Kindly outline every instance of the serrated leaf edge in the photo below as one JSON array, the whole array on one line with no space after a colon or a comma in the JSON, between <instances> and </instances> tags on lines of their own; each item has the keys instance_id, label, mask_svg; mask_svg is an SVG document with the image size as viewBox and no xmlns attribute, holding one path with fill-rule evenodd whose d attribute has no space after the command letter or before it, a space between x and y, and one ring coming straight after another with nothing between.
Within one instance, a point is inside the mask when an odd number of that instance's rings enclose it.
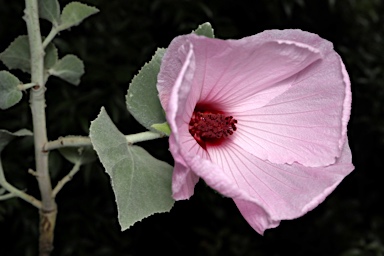
<instances>
[{"instance_id":1,"label":"serrated leaf edge","mask_svg":"<svg viewBox=\"0 0 384 256\"><path fill-rule=\"evenodd\" d=\"M128 99L130 94L131 86L133 82L140 74L145 67L152 61L153 61L159 51L164 51L163 55L164 54L166 50L166 48L158 47L153 55L149 61L144 63L144 64L140 69L134 76L129 84L129 85L125 99L126 101L126 105L127 109L132 116L135 116L131 113L130 108L130 107L128 103ZM154 131L158 131L158 130L152 127L145 127L148 129ZM140 121L136 119L136 116L135 118L140 124L144 126Z\"/></svg>"},{"instance_id":2,"label":"serrated leaf edge","mask_svg":"<svg viewBox=\"0 0 384 256\"><path fill-rule=\"evenodd\" d=\"M17 40L20 40L25 37L27 40L29 46L28 35L19 35L12 41L4 51L0 53L0 59L7 68L11 70L12 69L19 69L24 72L29 73L30 73L30 64L29 65L29 69L27 70L23 68L17 67L12 67L8 66L8 64L3 61L2 56L4 56L4 53L9 50L12 46L13 45L15 44ZM27 59L28 63L30 63L30 52L29 53L29 59ZM20 59L22 59L21 57Z\"/></svg>"},{"instance_id":3,"label":"serrated leaf edge","mask_svg":"<svg viewBox=\"0 0 384 256\"><path fill-rule=\"evenodd\" d=\"M92 15L93 15L99 12L100 10L97 8L93 6L88 5L77 1L73 1L73 2L68 3L63 9L60 15L60 22L58 26L57 25L57 30L60 31L68 29L72 27L77 26L84 20ZM83 6L89 7L89 8L93 9L94 12L85 17L78 22L72 25L68 26L63 26L66 25L62 23L62 16L65 10L71 5L73 5L74 4L79 4Z\"/></svg>"}]
</instances>

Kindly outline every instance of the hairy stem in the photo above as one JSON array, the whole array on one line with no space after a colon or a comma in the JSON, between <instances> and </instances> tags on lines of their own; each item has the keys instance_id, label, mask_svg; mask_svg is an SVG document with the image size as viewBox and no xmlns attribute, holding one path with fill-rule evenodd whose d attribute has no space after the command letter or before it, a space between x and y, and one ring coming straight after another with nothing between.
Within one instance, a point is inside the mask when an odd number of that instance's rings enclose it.
<instances>
[{"instance_id":1,"label":"hairy stem","mask_svg":"<svg viewBox=\"0 0 384 256\"><path fill-rule=\"evenodd\" d=\"M77 147L92 146L91 141L88 137L80 136L68 136L64 137L61 137L54 141L51 141L47 142L44 146L44 150L47 151L65 147Z\"/></svg>"},{"instance_id":2,"label":"hairy stem","mask_svg":"<svg viewBox=\"0 0 384 256\"><path fill-rule=\"evenodd\" d=\"M79 161L74 165L72 169L65 177L61 179L53 190L53 197L57 197L56 196L60 190L64 187L65 184L71 180L76 173L80 170L81 162Z\"/></svg>"},{"instance_id":3,"label":"hairy stem","mask_svg":"<svg viewBox=\"0 0 384 256\"><path fill-rule=\"evenodd\" d=\"M136 134L126 135L125 137L128 143L130 144L134 144L138 142L146 141L161 138L165 136L165 135L155 132L147 131L145 132L138 133Z\"/></svg>"},{"instance_id":4,"label":"hairy stem","mask_svg":"<svg viewBox=\"0 0 384 256\"><path fill-rule=\"evenodd\" d=\"M81 136L69 136L65 137L61 137L56 140L47 142L44 146L44 151L48 151L60 148L69 147L77 147L92 146L92 144L90 138ZM161 138L165 136L165 135L155 132L149 131L145 131L147 132L143 132L135 134L126 135L125 137L127 141L128 144L134 144L139 142L151 140Z\"/></svg>"},{"instance_id":5,"label":"hairy stem","mask_svg":"<svg viewBox=\"0 0 384 256\"><path fill-rule=\"evenodd\" d=\"M25 0L26 7L24 18L26 22L28 33L30 47L31 61L31 82L38 84L30 90L30 101L33 123L35 150L35 155L37 179L41 195L42 207L40 213L40 230L39 249L40 255L49 255L53 248L53 233L57 211L56 204L52 195L52 187L48 169L48 152L43 150L44 145L47 141L46 119L45 110L45 97L44 70L44 49L42 43L38 13L38 5L37 0Z\"/></svg>"},{"instance_id":6,"label":"hairy stem","mask_svg":"<svg viewBox=\"0 0 384 256\"><path fill-rule=\"evenodd\" d=\"M42 44L44 49L45 47L46 49L46 47L53 39L56 35L57 35L58 31L55 26L53 26L50 32L43 42Z\"/></svg>"},{"instance_id":7,"label":"hairy stem","mask_svg":"<svg viewBox=\"0 0 384 256\"><path fill-rule=\"evenodd\" d=\"M38 85L34 83L28 83L26 84L21 84L17 86L18 89L22 91L25 90L29 89Z\"/></svg>"},{"instance_id":8,"label":"hairy stem","mask_svg":"<svg viewBox=\"0 0 384 256\"><path fill-rule=\"evenodd\" d=\"M42 205L41 202L32 196L18 189L7 182L5 178L3 169L1 163L0 166L0 184L5 190L9 192L9 194L3 195L0 196L0 200L3 200L14 197L19 197L24 200L30 203L39 209L41 209Z\"/></svg>"}]
</instances>

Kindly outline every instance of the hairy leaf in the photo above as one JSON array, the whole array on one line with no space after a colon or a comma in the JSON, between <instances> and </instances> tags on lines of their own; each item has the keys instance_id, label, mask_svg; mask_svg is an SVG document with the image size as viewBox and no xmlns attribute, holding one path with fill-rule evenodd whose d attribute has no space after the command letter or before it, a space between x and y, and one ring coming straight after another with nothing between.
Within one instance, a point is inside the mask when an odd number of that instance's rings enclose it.
<instances>
[{"instance_id":1,"label":"hairy leaf","mask_svg":"<svg viewBox=\"0 0 384 256\"><path fill-rule=\"evenodd\" d=\"M90 130L90 137L94 147L102 163L111 179L112 187L115 194L118 212L118 217L122 230L127 229L135 223L155 213L166 212L170 210L174 203L171 194L171 184L172 166L153 157L141 147L129 145L124 135L120 133L107 114L103 107L100 113L96 119L91 123Z\"/></svg>"},{"instance_id":2,"label":"hairy leaf","mask_svg":"<svg viewBox=\"0 0 384 256\"><path fill-rule=\"evenodd\" d=\"M55 26L57 26L59 22L60 18L60 8L58 0L38 0L39 10L39 14L40 18L45 19L49 21Z\"/></svg>"},{"instance_id":3,"label":"hairy leaf","mask_svg":"<svg viewBox=\"0 0 384 256\"><path fill-rule=\"evenodd\" d=\"M45 50L44 64L45 68L45 69L49 69L55 65L58 60L58 50L54 44L53 43L49 43Z\"/></svg>"},{"instance_id":4,"label":"hairy leaf","mask_svg":"<svg viewBox=\"0 0 384 256\"><path fill-rule=\"evenodd\" d=\"M95 152L91 146L86 146L88 147L72 147L60 148L59 151L68 161L74 164L75 164L80 161L82 165L90 163L97 159L97 156Z\"/></svg>"},{"instance_id":5,"label":"hairy leaf","mask_svg":"<svg viewBox=\"0 0 384 256\"><path fill-rule=\"evenodd\" d=\"M0 60L10 69L19 69L25 72L30 73L30 58L31 60L29 41L27 35L21 35L14 40L5 51L0 54ZM50 43L45 49L44 62L45 69L49 69L57 62L58 56L58 51L54 44Z\"/></svg>"},{"instance_id":6,"label":"hairy leaf","mask_svg":"<svg viewBox=\"0 0 384 256\"><path fill-rule=\"evenodd\" d=\"M16 87L21 83L19 79L7 71L0 71L0 109L6 109L14 105L20 101L22 97L22 92Z\"/></svg>"},{"instance_id":7,"label":"hairy leaf","mask_svg":"<svg viewBox=\"0 0 384 256\"><path fill-rule=\"evenodd\" d=\"M77 26L80 23L86 18L100 11L97 8L84 4L77 2L72 2L67 5L64 8L61 15L61 22L59 26L59 30L64 30L69 28L73 26Z\"/></svg>"},{"instance_id":8,"label":"hairy leaf","mask_svg":"<svg viewBox=\"0 0 384 256\"><path fill-rule=\"evenodd\" d=\"M13 133L12 133L6 130L0 130L0 153L1 153L5 146L16 137L27 136L31 136L33 135L32 132L26 129L22 129L18 131Z\"/></svg>"},{"instance_id":9,"label":"hairy leaf","mask_svg":"<svg viewBox=\"0 0 384 256\"><path fill-rule=\"evenodd\" d=\"M163 123L166 121L163 109L160 103L156 86L157 82L157 75L160 69L161 60L166 49L158 49L150 61L144 65L137 75L133 78L128 90L126 97L126 104L129 111L141 125L150 130L157 130L152 127L153 124Z\"/></svg>"},{"instance_id":10,"label":"hairy leaf","mask_svg":"<svg viewBox=\"0 0 384 256\"><path fill-rule=\"evenodd\" d=\"M0 60L6 65L8 69L19 69L25 72L30 72L30 50L29 45L28 36L24 35L21 35L16 38L8 47L5 51L0 54Z\"/></svg>"},{"instance_id":11,"label":"hairy leaf","mask_svg":"<svg viewBox=\"0 0 384 256\"><path fill-rule=\"evenodd\" d=\"M70 54L63 57L63 58L56 62L56 63L50 70L49 68L49 73L62 79L74 85L78 85L80 82L80 78L84 73L84 65L82 61L77 56Z\"/></svg>"}]
</instances>

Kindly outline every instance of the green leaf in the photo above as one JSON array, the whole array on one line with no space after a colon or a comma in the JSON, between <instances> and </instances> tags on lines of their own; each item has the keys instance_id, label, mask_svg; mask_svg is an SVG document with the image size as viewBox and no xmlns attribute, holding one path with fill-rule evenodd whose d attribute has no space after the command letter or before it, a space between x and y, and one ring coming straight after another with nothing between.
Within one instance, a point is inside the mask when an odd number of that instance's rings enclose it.
<instances>
[{"instance_id":1,"label":"green leaf","mask_svg":"<svg viewBox=\"0 0 384 256\"><path fill-rule=\"evenodd\" d=\"M211 38L214 38L214 31L210 23L208 22L207 22L200 25L199 25L197 29L192 32L195 33L195 34Z\"/></svg>"},{"instance_id":2,"label":"green leaf","mask_svg":"<svg viewBox=\"0 0 384 256\"><path fill-rule=\"evenodd\" d=\"M126 97L126 103L128 111L134 116L137 121L149 130L156 131L152 126L154 124L164 123L166 121L163 109L160 103L156 86L157 82L157 78L160 68L161 60L166 49L158 49L150 61L144 65L137 75L133 78L128 90Z\"/></svg>"},{"instance_id":3,"label":"green leaf","mask_svg":"<svg viewBox=\"0 0 384 256\"><path fill-rule=\"evenodd\" d=\"M59 2L56 0L38 0L39 10L39 14L40 18L45 19L49 21L55 26L57 26L59 22L60 16L60 9Z\"/></svg>"},{"instance_id":4,"label":"green leaf","mask_svg":"<svg viewBox=\"0 0 384 256\"><path fill-rule=\"evenodd\" d=\"M8 68L9 69L19 69L25 72L30 72L30 52L29 45L28 36L24 35L20 35L22 36L17 37L8 47L5 51L0 54L0 59Z\"/></svg>"},{"instance_id":5,"label":"green leaf","mask_svg":"<svg viewBox=\"0 0 384 256\"><path fill-rule=\"evenodd\" d=\"M14 133L4 130L0 130L0 153L1 153L5 146L16 137L27 136L31 136L33 135L31 131L24 129L22 129Z\"/></svg>"},{"instance_id":6,"label":"green leaf","mask_svg":"<svg viewBox=\"0 0 384 256\"><path fill-rule=\"evenodd\" d=\"M52 43L50 43L45 49L44 63L45 69L49 69L55 65L57 63L58 59L58 50L54 44Z\"/></svg>"},{"instance_id":7,"label":"green leaf","mask_svg":"<svg viewBox=\"0 0 384 256\"><path fill-rule=\"evenodd\" d=\"M155 213L166 212L170 210L174 203L171 194L171 183L172 167L168 164L154 158L141 147L129 145L124 135L120 133L103 108L96 119L91 123L90 130L90 137L93 145L106 171L110 176L113 190L115 194L118 212L118 217L122 230L127 229L135 223Z\"/></svg>"},{"instance_id":8,"label":"green leaf","mask_svg":"<svg viewBox=\"0 0 384 256\"><path fill-rule=\"evenodd\" d=\"M13 75L7 71L0 71L0 109L6 109L14 105L20 101L22 97L22 92L16 87L21 83L18 78Z\"/></svg>"},{"instance_id":9,"label":"green leaf","mask_svg":"<svg viewBox=\"0 0 384 256\"><path fill-rule=\"evenodd\" d=\"M89 6L88 5L77 2L72 2L67 5L64 8L61 15L61 22L59 25L58 29L60 30L64 30L69 28L73 26L77 26L80 23L86 18L100 11L97 8Z\"/></svg>"},{"instance_id":10,"label":"green leaf","mask_svg":"<svg viewBox=\"0 0 384 256\"><path fill-rule=\"evenodd\" d=\"M0 54L0 60L10 69L19 69L25 72L30 73L30 58L31 60L30 51L29 41L27 35L23 35L16 38L9 46L5 51ZM53 43L50 43L45 50L44 63L45 68L48 69L52 67L57 61L58 57L58 53L57 49Z\"/></svg>"},{"instance_id":11,"label":"green leaf","mask_svg":"<svg viewBox=\"0 0 384 256\"><path fill-rule=\"evenodd\" d=\"M56 62L56 64L50 69L49 70L49 74L59 77L64 80L74 85L78 85L80 82L80 78L84 73L84 65L82 61L77 56L70 54L63 57L63 58Z\"/></svg>"},{"instance_id":12,"label":"green leaf","mask_svg":"<svg viewBox=\"0 0 384 256\"><path fill-rule=\"evenodd\" d=\"M68 161L74 164L78 162L80 162L83 166L83 164L87 164L93 162L97 157L96 153L91 146L86 146L88 147L82 147L76 148L72 147L60 148L59 151Z\"/></svg>"},{"instance_id":13,"label":"green leaf","mask_svg":"<svg viewBox=\"0 0 384 256\"><path fill-rule=\"evenodd\" d=\"M170 135L171 131L169 124L166 122L159 124L154 124L150 127L152 127L158 131L162 132L163 133L168 136Z\"/></svg>"}]
</instances>

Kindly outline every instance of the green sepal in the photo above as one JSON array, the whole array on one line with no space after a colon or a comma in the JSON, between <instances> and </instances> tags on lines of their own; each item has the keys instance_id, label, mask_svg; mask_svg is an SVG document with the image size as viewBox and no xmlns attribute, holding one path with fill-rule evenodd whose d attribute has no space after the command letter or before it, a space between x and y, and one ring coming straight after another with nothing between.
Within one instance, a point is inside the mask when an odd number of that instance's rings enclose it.
<instances>
[{"instance_id":1,"label":"green sepal","mask_svg":"<svg viewBox=\"0 0 384 256\"><path fill-rule=\"evenodd\" d=\"M169 124L166 122L159 124L153 124L151 127L163 133L168 136L170 135L171 131Z\"/></svg>"},{"instance_id":2,"label":"green sepal","mask_svg":"<svg viewBox=\"0 0 384 256\"><path fill-rule=\"evenodd\" d=\"M210 23L208 22L199 25L197 29L193 31L193 33L210 38L214 38L214 31Z\"/></svg>"}]
</instances>

